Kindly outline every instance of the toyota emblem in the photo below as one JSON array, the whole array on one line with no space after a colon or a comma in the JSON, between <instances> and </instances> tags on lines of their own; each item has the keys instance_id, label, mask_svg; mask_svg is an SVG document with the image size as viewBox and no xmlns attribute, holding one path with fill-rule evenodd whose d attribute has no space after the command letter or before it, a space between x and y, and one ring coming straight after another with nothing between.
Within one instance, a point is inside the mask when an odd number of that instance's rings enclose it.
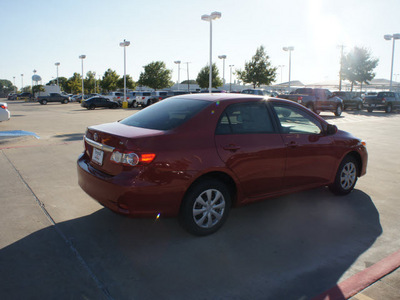
<instances>
[{"instance_id":1,"label":"toyota emblem","mask_svg":"<svg viewBox=\"0 0 400 300\"><path fill-rule=\"evenodd\" d=\"M94 139L97 143L98 139L98 134L96 133L94 133Z\"/></svg>"}]
</instances>

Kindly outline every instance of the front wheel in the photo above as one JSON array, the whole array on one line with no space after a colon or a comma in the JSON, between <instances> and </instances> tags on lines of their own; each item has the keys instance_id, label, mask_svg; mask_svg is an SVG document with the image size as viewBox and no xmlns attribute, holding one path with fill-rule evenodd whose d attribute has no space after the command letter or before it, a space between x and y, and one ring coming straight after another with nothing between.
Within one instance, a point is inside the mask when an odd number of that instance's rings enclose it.
<instances>
[{"instance_id":1,"label":"front wheel","mask_svg":"<svg viewBox=\"0 0 400 300\"><path fill-rule=\"evenodd\" d=\"M345 195L349 193L353 190L355 185L357 181L358 169L358 164L355 158L351 156L346 156L341 163L339 167L333 184L328 187L334 194L339 195Z\"/></svg>"},{"instance_id":2,"label":"front wheel","mask_svg":"<svg viewBox=\"0 0 400 300\"><path fill-rule=\"evenodd\" d=\"M210 179L206 179L199 182L192 187L190 189L185 197L184 197L180 213L180 220L182 225L189 233L200 236L203 236L211 234L217 231L224 223L227 219L231 204L230 193L226 185L219 181Z\"/></svg>"},{"instance_id":3,"label":"front wheel","mask_svg":"<svg viewBox=\"0 0 400 300\"><path fill-rule=\"evenodd\" d=\"M338 105L337 106L334 113L336 117L337 116L340 116L342 113L342 107L340 104Z\"/></svg>"}]
</instances>

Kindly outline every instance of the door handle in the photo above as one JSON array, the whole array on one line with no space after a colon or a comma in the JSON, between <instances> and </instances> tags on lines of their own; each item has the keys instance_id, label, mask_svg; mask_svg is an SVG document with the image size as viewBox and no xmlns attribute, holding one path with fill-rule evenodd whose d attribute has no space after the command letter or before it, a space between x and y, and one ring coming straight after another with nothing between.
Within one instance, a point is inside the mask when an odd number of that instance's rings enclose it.
<instances>
[{"instance_id":1,"label":"door handle","mask_svg":"<svg viewBox=\"0 0 400 300\"><path fill-rule=\"evenodd\" d=\"M223 145L223 149L226 150L234 152L240 149L240 146L232 144L224 146Z\"/></svg>"},{"instance_id":2,"label":"door handle","mask_svg":"<svg viewBox=\"0 0 400 300\"><path fill-rule=\"evenodd\" d=\"M294 141L292 141L286 144L287 147L292 148L298 147L298 144Z\"/></svg>"}]
</instances>

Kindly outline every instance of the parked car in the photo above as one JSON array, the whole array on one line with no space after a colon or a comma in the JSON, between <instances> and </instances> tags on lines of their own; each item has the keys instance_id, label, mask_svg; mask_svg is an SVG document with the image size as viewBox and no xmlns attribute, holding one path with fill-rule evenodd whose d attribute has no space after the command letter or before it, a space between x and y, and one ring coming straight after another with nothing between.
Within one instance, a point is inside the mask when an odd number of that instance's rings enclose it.
<instances>
[{"instance_id":1,"label":"parked car","mask_svg":"<svg viewBox=\"0 0 400 300\"><path fill-rule=\"evenodd\" d=\"M151 103L150 104L149 100L151 96L151 92L149 91L140 91L136 92L136 102L138 106L146 107L150 105Z\"/></svg>"},{"instance_id":2,"label":"parked car","mask_svg":"<svg viewBox=\"0 0 400 300\"><path fill-rule=\"evenodd\" d=\"M364 105L368 112L372 112L374 110L383 110L387 113L390 113L395 109L400 107L400 95L399 93L389 92L379 92L376 96L370 95L372 96L365 96Z\"/></svg>"},{"instance_id":3,"label":"parked car","mask_svg":"<svg viewBox=\"0 0 400 300\"><path fill-rule=\"evenodd\" d=\"M240 94L194 94L168 98L117 122L88 127L84 137L85 149L78 159L78 183L84 191L104 206L115 212L126 215L154 217L167 216L179 216L182 225L191 233L197 235L206 235L217 231L224 223L232 206L238 206L263 199L327 185L334 194L343 195L352 192L358 177L366 173L368 155L365 144L359 139L329 123L303 106L287 100Z\"/></svg>"},{"instance_id":4,"label":"parked car","mask_svg":"<svg viewBox=\"0 0 400 300\"><path fill-rule=\"evenodd\" d=\"M61 94L57 93L50 93L49 95L41 96L37 97L37 101L42 105L46 105L49 102L59 102L63 104L70 102L70 98Z\"/></svg>"},{"instance_id":5,"label":"parked car","mask_svg":"<svg viewBox=\"0 0 400 300\"><path fill-rule=\"evenodd\" d=\"M303 105L318 114L321 111L329 111L334 112L335 116L340 116L343 110L343 101L338 97L334 96L329 90L325 89L315 88L317 89L309 88L301 88L294 91L287 95L279 95L280 98L291 100Z\"/></svg>"},{"instance_id":6,"label":"parked car","mask_svg":"<svg viewBox=\"0 0 400 300\"><path fill-rule=\"evenodd\" d=\"M359 93L354 92L350 92L336 91L337 92L333 92L333 96L335 96L341 98L343 102L343 110L344 110L350 107L350 108L354 108L357 110L361 110L363 107L363 100L360 96Z\"/></svg>"},{"instance_id":7,"label":"parked car","mask_svg":"<svg viewBox=\"0 0 400 300\"><path fill-rule=\"evenodd\" d=\"M81 102L81 106L86 108L89 110L93 110L96 108L102 107L109 108L116 108L120 106L118 102L114 101L104 97L96 96L97 97L92 97L88 99Z\"/></svg>"},{"instance_id":8,"label":"parked car","mask_svg":"<svg viewBox=\"0 0 400 300\"><path fill-rule=\"evenodd\" d=\"M8 111L8 107L7 103L3 102L0 102L0 122L5 121L10 119L11 115L9 109Z\"/></svg>"},{"instance_id":9,"label":"parked car","mask_svg":"<svg viewBox=\"0 0 400 300\"><path fill-rule=\"evenodd\" d=\"M169 97L168 91L153 91L152 93L151 91L151 96L149 97L148 104L149 105L156 103Z\"/></svg>"},{"instance_id":10,"label":"parked car","mask_svg":"<svg viewBox=\"0 0 400 300\"><path fill-rule=\"evenodd\" d=\"M114 101L118 102L121 106L124 99L124 93L122 92L111 92L106 95L102 95L102 96ZM126 99L128 103L129 108L130 107L134 105L134 99L130 97L128 93L127 92Z\"/></svg>"},{"instance_id":11,"label":"parked car","mask_svg":"<svg viewBox=\"0 0 400 300\"><path fill-rule=\"evenodd\" d=\"M16 100L17 98L17 94L13 93L10 93L9 95L8 93L7 100Z\"/></svg>"},{"instance_id":12,"label":"parked car","mask_svg":"<svg viewBox=\"0 0 400 300\"><path fill-rule=\"evenodd\" d=\"M241 91L241 93L246 94L261 95L273 97L277 97L279 95L275 92L269 91L270 90L260 89L245 89Z\"/></svg>"},{"instance_id":13,"label":"parked car","mask_svg":"<svg viewBox=\"0 0 400 300\"><path fill-rule=\"evenodd\" d=\"M17 95L17 100L31 100L33 97L31 93L27 92L24 92Z\"/></svg>"}]
</instances>

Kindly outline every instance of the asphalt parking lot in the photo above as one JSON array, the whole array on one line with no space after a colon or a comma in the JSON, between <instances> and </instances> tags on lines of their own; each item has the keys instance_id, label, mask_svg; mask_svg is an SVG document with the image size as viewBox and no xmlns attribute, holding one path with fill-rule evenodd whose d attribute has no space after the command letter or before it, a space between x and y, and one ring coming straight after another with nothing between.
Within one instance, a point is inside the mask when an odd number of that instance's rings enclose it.
<instances>
[{"instance_id":1,"label":"asphalt parking lot","mask_svg":"<svg viewBox=\"0 0 400 300\"><path fill-rule=\"evenodd\" d=\"M133 219L117 215L103 208L83 192L77 184L76 159L83 149L82 137L87 126L119 120L137 111L137 109L98 109L91 111L81 108L78 103L44 105L8 100L11 120L0 123L0 131L23 130L33 132L41 138L30 136L0 138L0 299L263 299L311 299L371 266L400 249L400 184L399 139L400 113L366 112L345 111L341 117L335 117L330 113L322 113L323 118L367 141L369 156L367 175L359 179L355 191L344 197L333 196L325 187L261 202L232 210L227 222L221 230L210 236L200 238L189 235L179 226L176 219Z\"/></svg>"}]
</instances>

